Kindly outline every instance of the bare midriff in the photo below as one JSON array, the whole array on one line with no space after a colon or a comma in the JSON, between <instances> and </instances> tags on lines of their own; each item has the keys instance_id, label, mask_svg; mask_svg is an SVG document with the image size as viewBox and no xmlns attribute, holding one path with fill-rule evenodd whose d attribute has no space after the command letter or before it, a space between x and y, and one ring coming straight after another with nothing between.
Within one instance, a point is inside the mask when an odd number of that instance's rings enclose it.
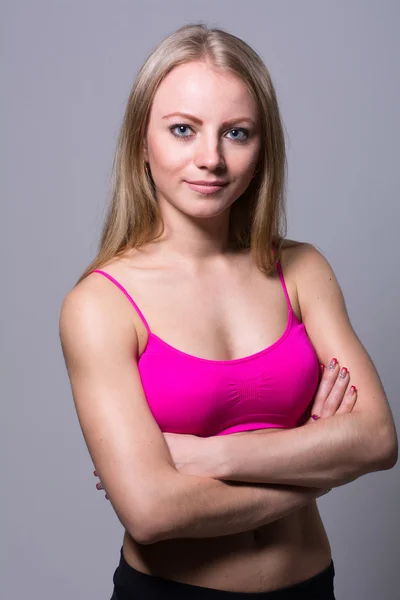
<instances>
[{"instance_id":1,"label":"bare midriff","mask_svg":"<svg viewBox=\"0 0 400 600\"><path fill-rule=\"evenodd\" d=\"M147 545L139 545L126 531L124 536L123 551L125 560L134 568L146 574L155 575L179 582L233 592L267 592L299 583L321 572L331 563L331 548L315 499L305 506L285 517L256 529L237 534L207 538L190 538L170 539ZM266 434L278 429L268 429ZM241 432L233 435L240 435L245 432Z\"/></svg>"}]
</instances>

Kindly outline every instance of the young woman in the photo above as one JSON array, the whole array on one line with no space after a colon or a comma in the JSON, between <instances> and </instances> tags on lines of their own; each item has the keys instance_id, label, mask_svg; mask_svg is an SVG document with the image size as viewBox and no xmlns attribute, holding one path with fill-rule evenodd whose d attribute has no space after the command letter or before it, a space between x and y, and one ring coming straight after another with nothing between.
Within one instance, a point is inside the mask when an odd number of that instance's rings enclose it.
<instances>
[{"instance_id":1,"label":"young woman","mask_svg":"<svg viewBox=\"0 0 400 600\"><path fill-rule=\"evenodd\" d=\"M334 569L330 545L315 501L321 495L366 473L391 468L397 461L397 440L391 412L375 367L350 325L340 287L328 262L312 244L284 240L286 161L283 130L273 85L263 61L245 42L221 30L193 24L181 28L163 40L140 69L128 102L115 159L113 196L98 255L64 300L60 318L60 335L80 424L100 482L125 529L119 565L114 574L114 599L264 599L334 598Z\"/></svg>"}]
</instances>

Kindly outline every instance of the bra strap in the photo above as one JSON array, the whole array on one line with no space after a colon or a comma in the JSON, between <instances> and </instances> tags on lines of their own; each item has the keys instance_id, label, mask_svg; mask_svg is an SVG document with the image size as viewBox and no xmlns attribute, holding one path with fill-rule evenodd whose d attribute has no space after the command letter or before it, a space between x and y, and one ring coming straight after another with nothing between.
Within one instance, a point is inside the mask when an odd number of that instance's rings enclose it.
<instances>
[{"instance_id":1,"label":"bra strap","mask_svg":"<svg viewBox=\"0 0 400 600\"><path fill-rule=\"evenodd\" d=\"M279 275L282 286L287 302L289 311L292 311L292 308L286 285L281 266L280 261L277 261L276 265Z\"/></svg>"},{"instance_id":2,"label":"bra strap","mask_svg":"<svg viewBox=\"0 0 400 600\"><path fill-rule=\"evenodd\" d=\"M134 300L124 287L112 276L106 272L99 269L95 269L89 273L99 273L106 277L122 291L133 306L137 312L144 324L149 333L151 333L150 328L144 316Z\"/></svg>"}]
</instances>

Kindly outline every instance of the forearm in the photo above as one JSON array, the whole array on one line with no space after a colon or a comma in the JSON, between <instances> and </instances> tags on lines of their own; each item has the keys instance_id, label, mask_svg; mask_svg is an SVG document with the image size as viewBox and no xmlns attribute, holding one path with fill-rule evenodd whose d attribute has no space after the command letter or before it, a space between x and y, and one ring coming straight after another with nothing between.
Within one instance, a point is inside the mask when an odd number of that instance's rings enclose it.
<instances>
[{"instance_id":1,"label":"forearm","mask_svg":"<svg viewBox=\"0 0 400 600\"><path fill-rule=\"evenodd\" d=\"M169 498L159 496L158 504L152 506L151 513L159 518L153 521L153 529L149 533L148 544L171 538L202 538L224 536L247 531L275 521L299 509L324 494L325 490L310 488L300 488L293 486L285 486L245 485L240 483L220 481L208 478L178 474L174 479L169 479L170 493Z\"/></svg>"},{"instance_id":2,"label":"forearm","mask_svg":"<svg viewBox=\"0 0 400 600\"><path fill-rule=\"evenodd\" d=\"M266 433L255 431L237 436L217 436L210 439L209 456L208 475L223 480L231 480L258 483L282 484L323 488L338 486L369 472L390 468L385 450L384 433L377 427L375 432L359 413L334 415L328 419L321 419L311 424L293 429Z\"/></svg>"}]
</instances>

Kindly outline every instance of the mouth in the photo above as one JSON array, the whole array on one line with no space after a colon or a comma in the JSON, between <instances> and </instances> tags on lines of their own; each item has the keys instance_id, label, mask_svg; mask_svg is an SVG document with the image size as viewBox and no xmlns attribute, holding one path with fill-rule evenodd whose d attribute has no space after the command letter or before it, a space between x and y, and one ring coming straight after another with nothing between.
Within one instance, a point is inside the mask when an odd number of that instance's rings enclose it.
<instances>
[{"instance_id":1,"label":"mouth","mask_svg":"<svg viewBox=\"0 0 400 600\"><path fill-rule=\"evenodd\" d=\"M215 193L219 191L228 185L228 183L201 183L191 182L185 181L191 189L202 194L210 194Z\"/></svg>"}]
</instances>

